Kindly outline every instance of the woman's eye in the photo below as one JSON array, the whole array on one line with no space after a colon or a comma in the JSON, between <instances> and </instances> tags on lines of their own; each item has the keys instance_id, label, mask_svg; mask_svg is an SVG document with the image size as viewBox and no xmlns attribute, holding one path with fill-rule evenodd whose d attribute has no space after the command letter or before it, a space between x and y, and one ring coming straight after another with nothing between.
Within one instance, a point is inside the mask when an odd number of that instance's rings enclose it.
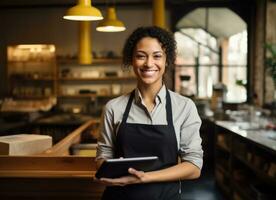
<instances>
[{"instance_id":1,"label":"woman's eye","mask_svg":"<svg viewBox=\"0 0 276 200\"><path fill-rule=\"evenodd\" d=\"M136 55L136 58L139 59L144 59L146 57L143 55Z\"/></svg>"},{"instance_id":2,"label":"woman's eye","mask_svg":"<svg viewBox=\"0 0 276 200\"><path fill-rule=\"evenodd\" d=\"M162 58L162 55L154 55L155 60L156 59L158 59Z\"/></svg>"}]
</instances>

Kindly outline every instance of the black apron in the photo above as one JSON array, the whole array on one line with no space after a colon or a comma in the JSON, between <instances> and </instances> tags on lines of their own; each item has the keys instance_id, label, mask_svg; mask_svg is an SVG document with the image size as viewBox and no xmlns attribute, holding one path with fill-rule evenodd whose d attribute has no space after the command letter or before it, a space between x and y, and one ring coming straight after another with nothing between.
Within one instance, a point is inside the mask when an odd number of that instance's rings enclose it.
<instances>
[{"instance_id":1,"label":"black apron","mask_svg":"<svg viewBox=\"0 0 276 200\"><path fill-rule=\"evenodd\" d=\"M157 156L160 158L152 170L157 170L169 167L177 164L177 143L176 136L173 124L171 102L169 91L166 89L166 103L167 125L154 125L146 124L126 123L127 120L133 99L134 99L135 91L131 93L127 106L124 113L123 118L118 131L116 139L116 151L115 153L116 157L122 157L127 158L132 157ZM180 186L178 181L174 182L164 182L156 183L136 184L124 186L107 186L101 200L175 200L179 200L180 196L179 192Z\"/></svg>"}]
</instances>

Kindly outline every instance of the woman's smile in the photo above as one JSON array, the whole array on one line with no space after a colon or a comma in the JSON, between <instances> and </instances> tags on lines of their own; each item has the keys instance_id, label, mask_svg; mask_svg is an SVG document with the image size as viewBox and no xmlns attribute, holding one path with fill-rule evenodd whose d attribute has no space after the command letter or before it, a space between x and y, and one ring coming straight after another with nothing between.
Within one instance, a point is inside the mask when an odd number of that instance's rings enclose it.
<instances>
[{"instance_id":1,"label":"woman's smile","mask_svg":"<svg viewBox=\"0 0 276 200\"><path fill-rule=\"evenodd\" d=\"M140 69L141 75L145 77L151 77L155 75L157 71L158 72L160 70L148 69Z\"/></svg>"}]
</instances>

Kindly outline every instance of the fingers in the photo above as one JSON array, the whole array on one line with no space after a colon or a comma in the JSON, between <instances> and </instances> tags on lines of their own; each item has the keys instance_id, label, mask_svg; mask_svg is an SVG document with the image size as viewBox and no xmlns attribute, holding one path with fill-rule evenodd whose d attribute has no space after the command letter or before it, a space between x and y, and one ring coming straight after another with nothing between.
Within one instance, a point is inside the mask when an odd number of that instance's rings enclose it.
<instances>
[{"instance_id":1,"label":"fingers","mask_svg":"<svg viewBox=\"0 0 276 200\"><path fill-rule=\"evenodd\" d=\"M100 180L104 185L111 186L122 186L126 185L123 181L116 179L102 178Z\"/></svg>"},{"instance_id":2,"label":"fingers","mask_svg":"<svg viewBox=\"0 0 276 200\"><path fill-rule=\"evenodd\" d=\"M145 175L146 174L142 171L139 171L132 168L129 168L128 171L131 175L127 176L125 176L118 178L101 178L99 181L105 185L110 186L124 186L130 184L135 184L144 182L146 180Z\"/></svg>"},{"instance_id":3,"label":"fingers","mask_svg":"<svg viewBox=\"0 0 276 200\"><path fill-rule=\"evenodd\" d=\"M135 176L123 176L125 177L117 178L113 178L115 179L109 178L101 178L100 180L103 184L107 185L116 186L124 186L130 184L138 183L139 181L139 179Z\"/></svg>"},{"instance_id":4,"label":"fingers","mask_svg":"<svg viewBox=\"0 0 276 200\"><path fill-rule=\"evenodd\" d=\"M139 178L139 179L143 178L144 174L144 172L142 171L138 171L132 168L129 168L128 171L129 173Z\"/></svg>"},{"instance_id":5,"label":"fingers","mask_svg":"<svg viewBox=\"0 0 276 200\"><path fill-rule=\"evenodd\" d=\"M139 177L139 172L136 170L132 168L129 168L128 171L129 173L138 177Z\"/></svg>"},{"instance_id":6,"label":"fingers","mask_svg":"<svg viewBox=\"0 0 276 200\"><path fill-rule=\"evenodd\" d=\"M150 182L149 176L143 171L139 171L132 168L129 168L129 173L137 178L137 182L135 183L146 183Z\"/></svg>"}]
</instances>

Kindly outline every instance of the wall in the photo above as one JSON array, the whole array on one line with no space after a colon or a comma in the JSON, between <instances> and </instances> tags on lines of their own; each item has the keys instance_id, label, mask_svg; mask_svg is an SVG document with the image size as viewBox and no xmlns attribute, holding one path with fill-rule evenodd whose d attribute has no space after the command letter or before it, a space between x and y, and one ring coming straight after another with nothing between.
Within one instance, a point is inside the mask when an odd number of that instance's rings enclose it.
<instances>
[{"instance_id":1,"label":"wall","mask_svg":"<svg viewBox=\"0 0 276 200\"><path fill-rule=\"evenodd\" d=\"M6 45L25 43L46 43L55 44L56 46L57 55L76 55L78 51L78 22L63 20L62 18L67 8L57 7L49 7L45 8L32 8L10 9L0 9L0 22L1 26L0 39L0 98L6 95L7 81L5 80L6 68ZM104 33L96 32L95 29L97 22L91 22L92 36L92 50L98 53L112 51L119 55L120 55L123 44L126 38L136 27L150 25L152 24L152 12L150 6L129 6L125 7L116 7L118 18L124 22L127 29L125 32L117 33ZM98 7L103 13L105 15L104 7Z\"/></svg>"},{"instance_id":2,"label":"wall","mask_svg":"<svg viewBox=\"0 0 276 200\"><path fill-rule=\"evenodd\" d=\"M276 17L276 3L268 2L267 4L266 29L266 43L271 43L276 44L276 25L275 21ZM274 90L275 90L271 76L267 76L269 75L266 72L265 87L265 100L266 102L270 102L273 100Z\"/></svg>"},{"instance_id":3,"label":"wall","mask_svg":"<svg viewBox=\"0 0 276 200\"><path fill-rule=\"evenodd\" d=\"M253 90L251 94L251 98L252 98L256 95L255 103L259 105L263 105L264 101L264 52L265 34L266 24L265 26L266 6L266 2L262 0L256 0L256 13L254 21L254 23L252 24L254 32L253 34L254 42L253 46L250 47L255 49L253 49L253 54L252 56L253 62L251 66L248 67L252 67L251 70L250 78L253 85ZM253 103L253 99L251 99L252 104Z\"/></svg>"}]
</instances>

